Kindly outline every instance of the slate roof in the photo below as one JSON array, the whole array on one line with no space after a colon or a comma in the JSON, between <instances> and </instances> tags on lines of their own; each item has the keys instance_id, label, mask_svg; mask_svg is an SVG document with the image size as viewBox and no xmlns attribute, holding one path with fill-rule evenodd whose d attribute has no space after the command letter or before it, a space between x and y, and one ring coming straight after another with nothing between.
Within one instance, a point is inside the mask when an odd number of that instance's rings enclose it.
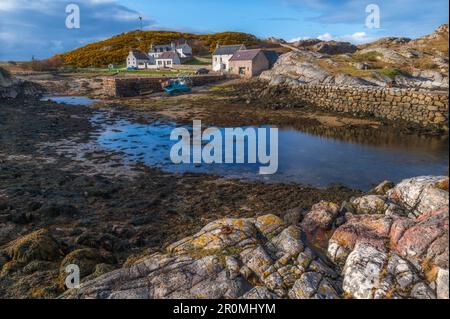
<instances>
[{"instance_id":1,"label":"slate roof","mask_svg":"<svg viewBox=\"0 0 450 319\"><path fill-rule=\"evenodd\" d=\"M172 60L176 58L177 57L177 53L172 51L166 51L168 52L163 52L160 56L156 58L156 60L163 59L172 59Z\"/></svg>"},{"instance_id":2,"label":"slate roof","mask_svg":"<svg viewBox=\"0 0 450 319\"><path fill-rule=\"evenodd\" d=\"M147 54L144 53L138 50L132 50L132 53L136 59L141 60L150 60L150 59Z\"/></svg>"},{"instance_id":3,"label":"slate roof","mask_svg":"<svg viewBox=\"0 0 450 319\"><path fill-rule=\"evenodd\" d=\"M150 48L154 50L159 49L170 50L172 49L172 45L154 45Z\"/></svg>"},{"instance_id":4,"label":"slate roof","mask_svg":"<svg viewBox=\"0 0 450 319\"><path fill-rule=\"evenodd\" d=\"M189 44L185 43L183 44L178 44L176 45L176 49L177 49L187 48L185 49L190 48Z\"/></svg>"},{"instance_id":5,"label":"slate roof","mask_svg":"<svg viewBox=\"0 0 450 319\"><path fill-rule=\"evenodd\" d=\"M251 61L256 58L256 56L263 50L257 49L254 49L250 50L240 50L235 53L230 60L231 61Z\"/></svg>"},{"instance_id":6,"label":"slate roof","mask_svg":"<svg viewBox=\"0 0 450 319\"><path fill-rule=\"evenodd\" d=\"M151 46L150 51L150 52L155 53L161 52L160 51L160 49L163 49L165 51L171 51L174 49L185 49L190 48L189 44L185 43L181 44L177 44L171 43L173 44L154 45Z\"/></svg>"},{"instance_id":7,"label":"slate roof","mask_svg":"<svg viewBox=\"0 0 450 319\"><path fill-rule=\"evenodd\" d=\"M245 49L245 46L241 44L239 45L228 45L218 46L214 52L213 55L232 55L237 51L241 49Z\"/></svg>"}]
</instances>

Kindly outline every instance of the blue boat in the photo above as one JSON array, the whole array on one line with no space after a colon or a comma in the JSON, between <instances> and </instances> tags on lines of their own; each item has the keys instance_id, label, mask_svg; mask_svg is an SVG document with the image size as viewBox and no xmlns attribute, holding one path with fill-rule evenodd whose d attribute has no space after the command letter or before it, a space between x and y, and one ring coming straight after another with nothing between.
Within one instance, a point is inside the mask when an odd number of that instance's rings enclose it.
<instances>
[{"instance_id":1,"label":"blue boat","mask_svg":"<svg viewBox=\"0 0 450 319\"><path fill-rule=\"evenodd\" d=\"M165 86L164 90L167 94L171 95L183 93L190 93L191 91L191 87L186 83L188 82L182 79L176 79L178 80L174 80L170 81L169 85Z\"/></svg>"}]
</instances>

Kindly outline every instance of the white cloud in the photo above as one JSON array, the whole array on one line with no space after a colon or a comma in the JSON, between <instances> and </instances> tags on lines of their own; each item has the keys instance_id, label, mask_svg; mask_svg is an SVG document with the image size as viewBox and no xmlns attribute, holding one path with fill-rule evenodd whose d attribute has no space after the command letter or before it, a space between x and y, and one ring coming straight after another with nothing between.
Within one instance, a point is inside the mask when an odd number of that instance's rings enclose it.
<instances>
[{"instance_id":1,"label":"white cloud","mask_svg":"<svg viewBox=\"0 0 450 319\"><path fill-rule=\"evenodd\" d=\"M139 29L138 12L120 4L117 0L0 0L0 60L27 60L33 55L39 58L44 58L76 48L81 44L106 38L119 33ZM67 29L65 23L67 14L64 8L71 3L75 3L80 6L81 16L81 29ZM150 25L155 22L145 18L143 24Z\"/></svg>"},{"instance_id":2,"label":"white cloud","mask_svg":"<svg viewBox=\"0 0 450 319\"><path fill-rule=\"evenodd\" d=\"M296 37L298 38L294 38L288 41L289 42L291 43L299 41L306 40L310 39L310 37Z\"/></svg>"},{"instance_id":3,"label":"white cloud","mask_svg":"<svg viewBox=\"0 0 450 319\"><path fill-rule=\"evenodd\" d=\"M53 1L49 0L1 0L0 5L0 10L7 11L11 12L11 11L27 9L25 10L48 10L54 6L55 2L59 2L60 3L65 1L61 0Z\"/></svg>"},{"instance_id":4,"label":"white cloud","mask_svg":"<svg viewBox=\"0 0 450 319\"><path fill-rule=\"evenodd\" d=\"M330 40L349 42L353 44L361 44L371 42L377 39L375 37L367 35L365 32L356 32L350 35L336 36L331 35L330 33L326 33L318 37L319 39L323 39L327 41L332 41Z\"/></svg>"},{"instance_id":5,"label":"white cloud","mask_svg":"<svg viewBox=\"0 0 450 319\"><path fill-rule=\"evenodd\" d=\"M2 0L0 3L0 11L9 11L15 8L16 2L13 0Z\"/></svg>"},{"instance_id":6,"label":"white cloud","mask_svg":"<svg viewBox=\"0 0 450 319\"><path fill-rule=\"evenodd\" d=\"M320 40L324 41L328 41L335 40L335 38L329 33L325 33L323 34L318 36L317 38Z\"/></svg>"},{"instance_id":7,"label":"white cloud","mask_svg":"<svg viewBox=\"0 0 450 319\"><path fill-rule=\"evenodd\" d=\"M371 42L376 40L376 37L370 36L368 35L364 32L356 32L350 35L335 36L330 33L327 32L316 37L318 39L324 41L336 41L349 42L356 45ZM292 39L288 42L295 42L297 41L311 39L311 37L298 37L293 39Z\"/></svg>"}]
</instances>

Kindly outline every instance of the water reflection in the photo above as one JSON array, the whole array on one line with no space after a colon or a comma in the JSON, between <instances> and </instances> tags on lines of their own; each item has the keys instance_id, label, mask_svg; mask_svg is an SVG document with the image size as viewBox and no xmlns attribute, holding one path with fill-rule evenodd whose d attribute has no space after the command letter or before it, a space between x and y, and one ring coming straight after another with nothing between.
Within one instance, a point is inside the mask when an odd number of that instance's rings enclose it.
<instances>
[{"instance_id":1,"label":"water reflection","mask_svg":"<svg viewBox=\"0 0 450 319\"><path fill-rule=\"evenodd\" d=\"M272 182L298 182L320 187L335 183L366 190L374 184L386 179L396 182L408 177L432 174L448 174L448 137L425 137L397 133L392 130L342 129L344 128L314 129L304 132L293 129L279 129L279 168L277 174L266 176L258 175L259 164L173 164L170 160L170 148L176 142L170 141L170 134L175 125L158 123L147 125L138 124L127 121L118 121L114 123L105 124L102 132L97 141L107 149L123 152L130 162L140 162L172 172L214 173L222 176L249 179L261 179Z\"/></svg>"},{"instance_id":2,"label":"water reflection","mask_svg":"<svg viewBox=\"0 0 450 319\"><path fill-rule=\"evenodd\" d=\"M96 102L100 101L100 100L88 98L89 97L79 96L47 96L40 99L43 101L52 101L58 103L62 103L70 105L90 105Z\"/></svg>"},{"instance_id":3,"label":"water reflection","mask_svg":"<svg viewBox=\"0 0 450 319\"><path fill-rule=\"evenodd\" d=\"M434 136L421 135L412 133L410 134L402 132L395 128L387 127L383 127L379 129L374 129L367 127L330 127L314 126L303 129L303 131L317 136L345 141L351 143L364 144L388 148L391 147L397 149L403 148L426 153L435 152L448 152L448 135Z\"/></svg>"},{"instance_id":4,"label":"water reflection","mask_svg":"<svg viewBox=\"0 0 450 319\"><path fill-rule=\"evenodd\" d=\"M212 173L227 177L250 179L261 179L271 182L297 182L320 187L335 183L366 190L375 184L386 179L396 182L412 176L448 174L448 161L449 155L448 136L434 137L400 133L392 128L375 129L360 127L309 127L301 131L291 128L279 128L279 168L276 174L263 176L258 174L260 164L173 164L170 159L170 149L176 142L170 140L170 133L177 126L173 123L163 123L143 124L122 120L117 121L109 119L103 114L98 114L91 120L102 127L101 132L94 135L98 143L106 149L121 152L130 163L139 162L171 172L185 172ZM53 96L42 98L60 103L89 105L97 101L86 97Z\"/></svg>"}]
</instances>

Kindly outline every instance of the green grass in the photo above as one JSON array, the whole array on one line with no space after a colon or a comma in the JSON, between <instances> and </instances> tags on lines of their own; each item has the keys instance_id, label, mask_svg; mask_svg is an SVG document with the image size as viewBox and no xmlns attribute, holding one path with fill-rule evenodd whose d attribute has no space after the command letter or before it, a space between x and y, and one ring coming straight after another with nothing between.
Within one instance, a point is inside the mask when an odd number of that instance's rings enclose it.
<instances>
[{"instance_id":1,"label":"green grass","mask_svg":"<svg viewBox=\"0 0 450 319\"><path fill-rule=\"evenodd\" d=\"M346 67L348 68L340 68L338 72L346 74L353 76L362 77L373 77L372 73L377 72L392 79L399 75L404 75L404 76L408 75L406 72L398 69L390 68L378 68L367 70L358 70L354 68L350 67Z\"/></svg>"},{"instance_id":2,"label":"green grass","mask_svg":"<svg viewBox=\"0 0 450 319\"><path fill-rule=\"evenodd\" d=\"M220 93L221 92L227 92L232 91L232 87L228 86L214 86L210 87L209 91L212 92Z\"/></svg>"},{"instance_id":3,"label":"green grass","mask_svg":"<svg viewBox=\"0 0 450 319\"><path fill-rule=\"evenodd\" d=\"M181 74L185 75L189 75L195 72L191 70L182 70L178 69L168 70L152 70L148 69L144 70L129 70L121 68L108 69L102 68L84 68L82 69L66 70L70 73L85 74L113 74L117 73L122 74L143 75L166 76L171 76Z\"/></svg>"},{"instance_id":4,"label":"green grass","mask_svg":"<svg viewBox=\"0 0 450 319\"><path fill-rule=\"evenodd\" d=\"M380 73L392 79L399 75L406 75L405 72L402 71L397 69L389 68L386 68L382 69L376 70Z\"/></svg>"},{"instance_id":5,"label":"green grass","mask_svg":"<svg viewBox=\"0 0 450 319\"><path fill-rule=\"evenodd\" d=\"M209 64L207 62L201 61L195 58L192 59L183 63L186 65L197 65L208 66Z\"/></svg>"},{"instance_id":6,"label":"green grass","mask_svg":"<svg viewBox=\"0 0 450 319\"><path fill-rule=\"evenodd\" d=\"M373 62L379 61L378 60L379 57L383 57L383 54L375 51L371 51L363 54L359 53L352 54L353 61L354 60L358 62L364 62L368 61Z\"/></svg>"}]
</instances>

